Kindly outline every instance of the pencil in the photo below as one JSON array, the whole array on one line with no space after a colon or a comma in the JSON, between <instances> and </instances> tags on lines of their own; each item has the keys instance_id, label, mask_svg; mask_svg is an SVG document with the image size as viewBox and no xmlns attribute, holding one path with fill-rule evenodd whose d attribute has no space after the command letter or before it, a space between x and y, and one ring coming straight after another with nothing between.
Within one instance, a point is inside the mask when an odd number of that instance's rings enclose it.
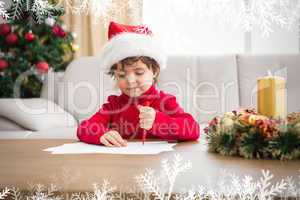
<instances>
[{"instance_id":1,"label":"pencil","mask_svg":"<svg viewBox=\"0 0 300 200\"><path fill-rule=\"evenodd\" d=\"M147 130L143 129L142 142L143 146L146 140ZM149 106L151 104L148 102L149 101L145 102L145 106Z\"/></svg>"}]
</instances>

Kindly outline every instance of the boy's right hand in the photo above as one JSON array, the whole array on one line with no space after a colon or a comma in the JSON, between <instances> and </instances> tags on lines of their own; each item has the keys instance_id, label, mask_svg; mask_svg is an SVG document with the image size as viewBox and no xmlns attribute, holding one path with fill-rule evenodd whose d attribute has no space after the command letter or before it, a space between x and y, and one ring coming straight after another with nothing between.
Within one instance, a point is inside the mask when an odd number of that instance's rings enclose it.
<instances>
[{"instance_id":1,"label":"boy's right hand","mask_svg":"<svg viewBox=\"0 0 300 200\"><path fill-rule=\"evenodd\" d=\"M127 141L122 138L120 134L116 131L114 130L110 130L100 137L100 141L103 145L111 147L118 147L127 146Z\"/></svg>"}]
</instances>

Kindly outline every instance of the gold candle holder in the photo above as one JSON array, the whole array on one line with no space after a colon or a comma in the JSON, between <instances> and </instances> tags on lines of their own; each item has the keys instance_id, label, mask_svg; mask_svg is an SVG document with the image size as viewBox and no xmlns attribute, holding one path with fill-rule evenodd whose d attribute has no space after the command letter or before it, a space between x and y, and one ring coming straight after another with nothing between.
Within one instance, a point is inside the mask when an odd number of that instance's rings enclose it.
<instances>
[{"instance_id":1,"label":"gold candle holder","mask_svg":"<svg viewBox=\"0 0 300 200\"><path fill-rule=\"evenodd\" d=\"M258 113L265 116L273 118L279 118L284 119L286 116L287 111L286 106L286 81L283 77L269 75L269 76L258 78L257 83L257 90L258 88L257 99Z\"/></svg>"}]
</instances>

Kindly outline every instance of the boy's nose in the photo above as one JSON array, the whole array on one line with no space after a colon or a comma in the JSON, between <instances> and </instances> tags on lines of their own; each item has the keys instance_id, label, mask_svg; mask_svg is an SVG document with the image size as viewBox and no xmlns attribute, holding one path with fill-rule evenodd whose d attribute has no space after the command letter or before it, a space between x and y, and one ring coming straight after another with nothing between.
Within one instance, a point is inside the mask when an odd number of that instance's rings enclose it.
<instances>
[{"instance_id":1,"label":"boy's nose","mask_svg":"<svg viewBox=\"0 0 300 200\"><path fill-rule=\"evenodd\" d=\"M128 75L127 78L127 82L130 83L135 83L136 81L136 79L134 75Z\"/></svg>"}]
</instances>

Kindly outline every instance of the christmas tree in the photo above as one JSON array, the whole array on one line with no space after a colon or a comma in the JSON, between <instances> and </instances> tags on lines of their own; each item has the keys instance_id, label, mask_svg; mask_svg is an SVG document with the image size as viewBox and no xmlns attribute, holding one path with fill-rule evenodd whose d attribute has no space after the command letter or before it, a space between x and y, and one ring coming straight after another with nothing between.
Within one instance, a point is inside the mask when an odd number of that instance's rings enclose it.
<instances>
[{"instance_id":1,"label":"christmas tree","mask_svg":"<svg viewBox=\"0 0 300 200\"><path fill-rule=\"evenodd\" d=\"M76 46L73 44L74 36L71 32L66 31L61 19L59 17L64 14L64 10L60 7L56 6L54 1L33 0L14 0L8 10L8 18L6 23L0 25L0 98L15 97L27 98L32 97L39 97L41 90L43 77L49 70L58 71L64 70L68 64L73 58L74 52Z\"/></svg>"}]
</instances>

